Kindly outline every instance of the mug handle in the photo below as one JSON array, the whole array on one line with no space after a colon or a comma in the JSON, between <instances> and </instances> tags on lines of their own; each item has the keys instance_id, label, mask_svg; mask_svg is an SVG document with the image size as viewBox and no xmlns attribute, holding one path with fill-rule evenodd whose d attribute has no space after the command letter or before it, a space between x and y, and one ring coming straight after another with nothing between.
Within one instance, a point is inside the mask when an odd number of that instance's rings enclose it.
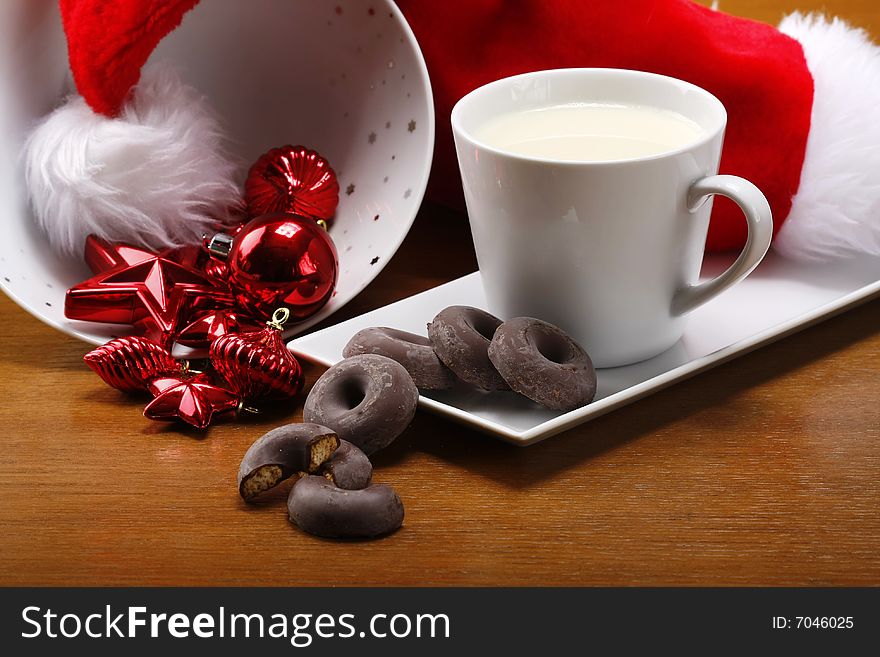
<instances>
[{"instance_id":1,"label":"mug handle","mask_svg":"<svg viewBox=\"0 0 880 657\"><path fill-rule=\"evenodd\" d=\"M674 295L672 303L672 315L678 316L688 313L744 278L760 263L770 246L772 235L772 216L770 206L762 193L754 184L740 177L729 175L706 176L692 184L689 190L687 202L690 212L696 212L710 195L717 194L724 196L734 201L744 213L748 226L748 235L746 243L741 253L734 263L724 272L712 280L682 288Z\"/></svg>"}]
</instances>

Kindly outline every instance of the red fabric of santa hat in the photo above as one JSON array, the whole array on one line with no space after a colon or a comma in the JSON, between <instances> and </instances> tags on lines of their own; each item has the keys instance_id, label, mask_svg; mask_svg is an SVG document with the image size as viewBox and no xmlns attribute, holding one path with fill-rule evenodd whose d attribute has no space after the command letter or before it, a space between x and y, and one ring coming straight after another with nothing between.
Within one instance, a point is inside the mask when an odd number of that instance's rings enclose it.
<instances>
[{"instance_id":1,"label":"red fabric of santa hat","mask_svg":"<svg viewBox=\"0 0 880 657\"><path fill-rule=\"evenodd\" d=\"M423 49L431 77L438 121L434 166L428 197L463 208L449 119L454 102L474 88L498 78L540 69L578 67L630 68L668 75L695 83L716 95L728 109L728 124L720 171L748 178L764 192L773 210L776 250L798 259L825 259L865 252L880 256L880 123L875 119L880 100L880 49L862 32L838 20L793 15L785 19L780 28L719 12L687 0L514 0L449 0L441 5L416 0L398 0ZM716 200L706 245L711 250L740 249L747 234L739 209L725 199Z\"/></svg>"},{"instance_id":2,"label":"red fabric of santa hat","mask_svg":"<svg viewBox=\"0 0 880 657\"><path fill-rule=\"evenodd\" d=\"M160 40L179 25L185 13L198 4L197 0L59 0L62 19L68 39L70 67L78 90L96 112L111 117L117 115L132 88L139 82L141 69Z\"/></svg>"}]
</instances>

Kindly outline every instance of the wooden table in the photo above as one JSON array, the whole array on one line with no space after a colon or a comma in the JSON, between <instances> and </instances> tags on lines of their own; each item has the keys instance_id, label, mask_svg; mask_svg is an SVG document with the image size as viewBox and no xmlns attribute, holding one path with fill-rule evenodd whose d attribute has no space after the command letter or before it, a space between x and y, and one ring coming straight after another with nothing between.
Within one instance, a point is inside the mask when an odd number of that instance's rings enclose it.
<instances>
[{"instance_id":1,"label":"wooden table","mask_svg":"<svg viewBox=\"0 0 880 657\"><path fill-rule=\"evenodd\" d=\"M880 302L874 302L533 447L518 449L421 412L406 435L375 459L377 480L395 485L406 505L405 528L385 539L371 542L331 542L307 536L288 524L285 506L286 487L255 506L242 504L233 480L242 454L253 439L275 424L300 418L300 407L250 423L219 424L203 435L143 419L140 402L128 400L99 381L80 361L86 345L43 326L4 297L0 298L0 376L4 392L0 410L0 585L197 585L642 584L877 585L880 578ZM397 256L370 287L333 319L344 319L472 271L475 265L465 220L461 216L427 206ZM721 4L728 11L776 21L784 10L811 2L732 0ZM827 8L880 33L875 0L825 1ZM321 369L307 365L309 386Z\"/></svg>"}]
</instances>

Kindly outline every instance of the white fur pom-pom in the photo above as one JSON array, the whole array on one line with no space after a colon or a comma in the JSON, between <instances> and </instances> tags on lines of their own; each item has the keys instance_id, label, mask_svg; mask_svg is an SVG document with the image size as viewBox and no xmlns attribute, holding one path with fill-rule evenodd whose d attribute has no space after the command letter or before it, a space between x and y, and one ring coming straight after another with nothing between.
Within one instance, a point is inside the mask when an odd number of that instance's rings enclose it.
<instances>
[{"instance_id":1,"label":"white fur pom-pom","mask_svg":"<svg viewBox=\"0 0 880 657\"><path fill-rule=\"evenodd\" d=\"M52 246L59 251L81 253L86 236L91 233L112 241L120 241L153 248L169 247L198 241L213 222L226 220L232 210L241 204L240 193L235 183L236 167L223 150L224 138L219 124L202 96L167 67L148 67L117 118L109 118L91 110L81 96L73 96L44 119L29 136L24 151L25 177L35 218L46 233Z\"/></svg>"},{"instance_id":2,"label":"white fur pom-pom","mask_svg":"<svg viewBox=\"0 0 880 657\"><path fill-rule=\"evenodd\" d=\"M798 192L793 199L792 209L775 240L775 248L785 256L801 260L827 260L864 253L880 256L880 113L880 48L872 42L864 31L852 27L838 19L828 20L820 16L795 13L782 20L779 29L801 43L814 83L814 96L810 129Z\"/></svg>"}]
</instances>

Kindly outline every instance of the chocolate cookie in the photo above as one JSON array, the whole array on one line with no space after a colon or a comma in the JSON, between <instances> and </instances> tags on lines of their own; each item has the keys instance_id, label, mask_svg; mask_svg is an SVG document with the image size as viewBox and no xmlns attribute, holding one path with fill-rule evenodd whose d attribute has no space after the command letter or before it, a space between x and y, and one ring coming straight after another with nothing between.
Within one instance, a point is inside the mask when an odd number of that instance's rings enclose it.
<instances>
[{"instance_id":1,"label":"chocolate cookie","mask_svg":"<svg viewBox=\"0 0 880 657\"><path fill-rule=\"evenodd\" d=\"M476 308L464 306L451 306L440 312L428 326L428 335L434 350L439 359L461 379L486 390L507 390L509 386L490 361L488 354L489 344L496 330L502 324L501 320L486 312Z\"/></svg>"},{"instance_id":2,"label":"chocolate cookie","mask_svg":"<svg viewBox=\"0 0 880 657\"><path fill-rule=\"evenodd\" d=\"M344 359L326 371L316 382L305 401L303 413L306 421L319 423L332 429L343 439L353 443L368 455L388 445L400 435L410 423L415 413L418 400L418 391L409 373L397 362L387 357L374 354L364 354Z\"/></svg>"},{"instance_id":3,"label":"chocolate cookie","mask_svg":"<svg viewBox=\"0 0 880 657\"><path fill-rule=\"evenodd\" d=\"M280 426L268 432L255 441L246 452L241 462L238 474L238 486L241 497L248 501L298 472L316 472L324 462L331 458L340 443L336 434L325 426L307 423Z\"/></svg>"},{"instance_id":4,"label":"chocolate cookie","mask_svg":"<svg viewBox=\"0 0 880 657\"><path fill-rule=\"evenodd\" d=\"M554 325L534 318L520 317L504 322L496 331L488 349L488 357L513 390L551 409L569 411L587 404L593 400L596 392L597 380L595 370L587 353L563 331Z\"/></svg>"},{"instance_id":5,"label":"chocolate cookie","mask_svg":"<svg viewBox=\"0 0 880 657\"><path fill-rule=\"evenodd\" d=\"M448 389L454 385L456 378L450 369L443 364L434 351L431 341L426 337L389 327L374 327L361 330L352 337L343 350L343 357L349 357L367 353L383 355L401 364L411 375L415 384L419 389L432 390Z\"/></svg>"},{"instance_id":6,"label":"chocolate cookie","mask_svg":"<svg viewBox=\"0 0 880 657\"><path fill-rule=\"evenodd\" d=\"M321 465L320 472L337 487L348 490L355 490L365 488L370 484L372 473L372 466L367 456L357 447L348 441L340 440L339 446L330 458Z\"/></svg>"},{"instance_id":7,"label":"chocolate cookie","mask_svg":"<svg viewBox=\"0 0 880 657\"><path fill-rule=\"evenodd\" d=\"M304 531L319 536L331 538L368 538L390 533L401 526L404 516L403 504L394 489L386 485L374 485L358 490L345 490L338 487L324 477L307 475L299 479L292 488L288 498L289 519Z\"/></svg>"}]
</instances>

